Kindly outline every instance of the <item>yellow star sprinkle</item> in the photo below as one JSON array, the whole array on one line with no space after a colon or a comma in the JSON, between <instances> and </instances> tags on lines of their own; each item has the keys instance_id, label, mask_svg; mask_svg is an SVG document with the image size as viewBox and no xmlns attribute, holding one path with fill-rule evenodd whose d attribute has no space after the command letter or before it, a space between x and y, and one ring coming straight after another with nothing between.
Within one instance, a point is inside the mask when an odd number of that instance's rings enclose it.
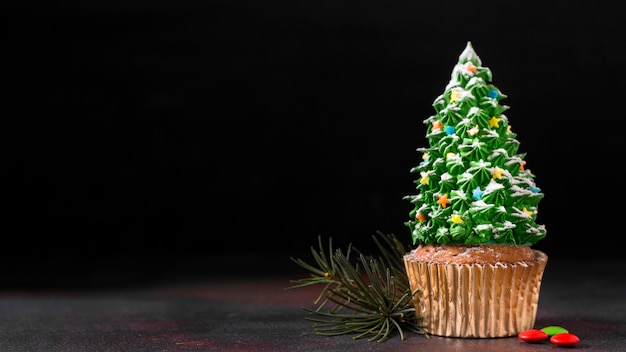
<instances>
[{"instance_id":1,"label":"yellow star sprinkle","mask_svg":"<svg viewBox=\"0 0 626 352\"><path fill-rule=\"evenodd\" d=\"M421 183L419 184L428 184L429 180L428 173L424 172L420 172L421 178L419 182Z\"/></svg>"},{"instance_id":2,"label":"yellow star sprinkle","mask_svg":"<svg viewBox=\"0 0 626 352\"><path fill-rule=\"evenodd\" d=\"M450 152L446 154L446 158L447 160L457 158L457 154L452 152Z\"/></svg>"},{"instance_id":3,"label":"yellow star sprinkle","mask_svg":"<svg viewBox=\"0 0 626 352\"><path fill-rule=\"evenodd\" d=\"M501 119L494 116L489 120L489 126L493 128L495 127L496 128L500 126L498 125L501 120Z\"/></svg>"},{"instance_id":4,"label":"yellow star sprinkle","mask_svg":"<svg viewBox=\"0 0 626 352\"><path fill-rule=\"evenodd\" d=\"M524 206L523 211L528 217L529 215L529 217L533 215L533 212L532 211L528 211L527 208L525 208Z\"/></svg>"},{"instance_id":5,"label":"yellow star sprinkle","mask_svg":"<svg viewBox=\"0 0 626 352\"><path fill-rule=\"evenodd\" d=\"M501 179L503 174L504 170L497 167L495 167L492 171L492 177L495 179Z\"/></svg>"},{"instance_id":6,"label":"yellow star sprinkle","mask_svg":"<svg viewBox=\"0 0 626 352\"><path fill-rule=\"evenodd\" d=\"M454 223L459 224L457 223L462 223L464 222L461 217L460 215L456 214L452 214L451 217L451 221Z\"/></svg>"},{"instance_id":7,"label":"yellow star sprinkle","mask_svg":"<svg viewBox=\"0 0 626 352\"><path fill-rule=\"evenodd\" d=\"M424 153L422 156L423 161L424 160L427 160L429 156L429 155L428 153Z\"/></svg>"},{"instance_id":8,"label":"yellow star sprinkle","mask_svg":"<svg viewBox=\"0 0 626 352\"><path fill-rule=\"evenodd\" d=\"M460 96L460 93L456 90L452 90L454 91L451 91L450 99L450 103L452 103L458 100Z\"/></svg>"}]
</instances>

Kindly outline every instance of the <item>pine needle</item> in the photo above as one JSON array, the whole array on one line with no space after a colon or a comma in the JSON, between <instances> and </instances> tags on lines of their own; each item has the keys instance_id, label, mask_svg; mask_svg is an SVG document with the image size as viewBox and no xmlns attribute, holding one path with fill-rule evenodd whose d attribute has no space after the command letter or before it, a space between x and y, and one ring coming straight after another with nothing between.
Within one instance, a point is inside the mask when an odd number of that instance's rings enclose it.
<instances>
[{"instance_id":1,"label":"pine needle","mask_svg":"<svg viewBox=\"0 0 626 352\"><path fill-rule=\"evenodd\" d=\"M286 289L292 289L315 285L322 285L321 292L315 302L317 308L303 308L310 315L304 318L313 322L314 331L321 336L352 335L353 339L367 338L371 341L384 342L397 332L401 339L405 339L404 330L427 336L420 324L421 318L417 317L412 299L415 293L411 291L402 256L408 251L394 235L377 232L378 236L372 236L380 252L378 257L368 255L349 245L345 254L341 249L333 249L331 238L328 242L328 251L324 250L321 237L318 237L318 249L310 247L316 265L312 265L300 259L291 258L291 260L310 272L310 277L290 281L293 285ZM353 250L359 257L353 260L349 257Z\"/></svg>"}]
</instances>

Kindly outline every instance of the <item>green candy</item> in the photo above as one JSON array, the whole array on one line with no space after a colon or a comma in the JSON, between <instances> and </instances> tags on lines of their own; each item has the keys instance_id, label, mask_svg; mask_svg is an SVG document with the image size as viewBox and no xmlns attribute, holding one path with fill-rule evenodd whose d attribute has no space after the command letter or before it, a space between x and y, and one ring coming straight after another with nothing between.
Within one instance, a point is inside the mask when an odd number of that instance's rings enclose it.
<instances>
[{"instance_id":1,"label":"green candy","mask_svg":"<svg viewBox=\"0 0 626 352\"><path fill-rule=\"evenodd\" d=\"M558 326L548 326L541 329L539 330L545 333L549 336L552 336L561 333L566 333L570 332L566 329L562 327Z\"/></svg>"}]
</instances>

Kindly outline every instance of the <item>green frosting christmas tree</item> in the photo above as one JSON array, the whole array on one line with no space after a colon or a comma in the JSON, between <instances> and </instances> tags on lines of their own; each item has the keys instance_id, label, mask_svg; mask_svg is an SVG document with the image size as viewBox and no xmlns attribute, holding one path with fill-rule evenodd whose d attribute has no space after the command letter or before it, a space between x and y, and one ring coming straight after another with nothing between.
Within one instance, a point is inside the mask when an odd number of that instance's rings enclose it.
<instances>
[{"instance_id":1,"label":"green frosting christmas tree","mask_svg":"<svg viewBox=\"0 0 626 352\"><path fill-rule=\"evenodd\" d=\"M410 171L420 176L415 181L418 194L404 197L414 205L406 225L410 228L414 244L503 244L532 245L546 236L545 227L536 223L539 202L544 196L534 182L535 176L526 168L525 153L518 153L519 143L504 113L509 107L500 103L506 96L492 83L492 72L484 66L469 41L453 70L450 81L442 95L436 98L433 104L435 114L426 119L428 147L417 149L423 153L422 162Z\"/></svg>"}]
</instances>

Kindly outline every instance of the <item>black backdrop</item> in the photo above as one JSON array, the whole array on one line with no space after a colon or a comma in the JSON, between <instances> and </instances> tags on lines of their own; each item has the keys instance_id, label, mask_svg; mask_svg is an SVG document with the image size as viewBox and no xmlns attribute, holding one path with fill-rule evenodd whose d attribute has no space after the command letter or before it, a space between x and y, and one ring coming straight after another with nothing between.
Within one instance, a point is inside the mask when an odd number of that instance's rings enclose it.
<instances>
[{"instance_id":1,"label":"black backdrop","mask_svg":"<svg viewBox=\"0 0 626 352\"><path fill-rule=\"evenodd\" d=\"M562 1L510 4L491 2L434 1L233 1L155 2L133 1L82 2L33 6L14 1L3 14L3 56L9 61L3 81L5 100L4 133L10 142L5 148L6 225L2 233L4 278L47 277L47 273L88 277L95 272L172 267L194 257L192 267L223 261L220 270L252 258L275 258L288 271L290 255L306 257L319 236L341 246L350 242L367 250L376 231L392 233L409 245L410 236L405 225L411 205L401 198L415 189L409 169L420 161L416 148L425 145L423 120L433 113L432 102L444 89L457 58L469 40L493 75L493 82L506 94L507 114L545 197L540 204L539 220L548 228L548 237L536 246L554 257L578 256L583 248L591 258L617 254L623 237L621 208L622 189L624 64L626 60L623 20L611 6Z\"/></svg>"}]
</instances>

